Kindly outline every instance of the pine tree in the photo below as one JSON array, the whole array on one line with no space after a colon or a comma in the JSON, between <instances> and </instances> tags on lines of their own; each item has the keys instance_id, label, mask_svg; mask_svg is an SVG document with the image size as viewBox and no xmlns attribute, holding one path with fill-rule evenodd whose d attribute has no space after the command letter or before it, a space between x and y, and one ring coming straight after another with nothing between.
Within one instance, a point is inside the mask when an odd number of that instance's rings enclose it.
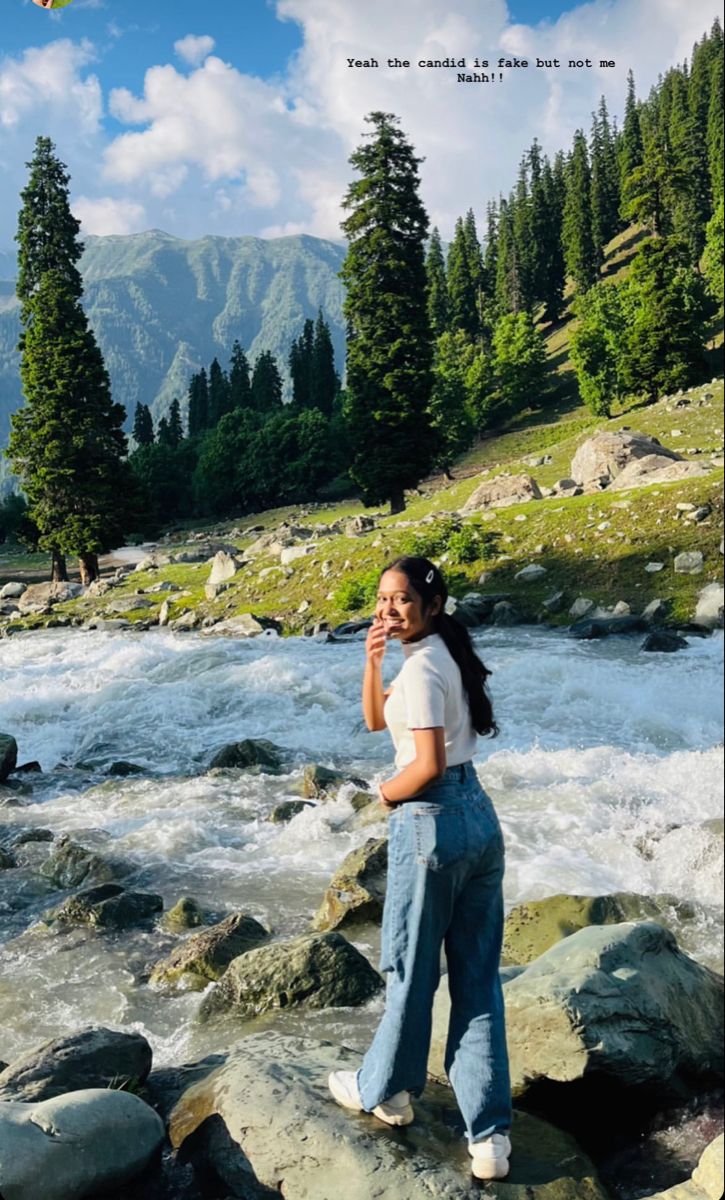
<instances>
[{"instance_id":1,"label":"pine tree","mask_svg":"<svg viewBox=\"0 0 725 1200\"><path fill-rule=\"evenodd\" d=\"M498 208L495 201L490 201L487 206L486 215L486 232L484 242L483 264L484 278L484 290L489 299L495 292L497 273L498 241Z\"/></svg>"},{"instance_id":2,"label":"pine tree","mask_svg":"<svg viewBox=\"0 0 725 1200\"><path fill-rule=\"evenodd\" d=\"M582 130L576 130L572 153L566 174L566 195L563 218L562 237L566 267L578 290L586 292L597 280L602 259L601 248L595 245L592 227L591 180L586 139Z\"/></svg>"},{"instance_id":3,"label":"pine tree","mask_svg":"<svg viewBox=\"0 0 725 1200\"><path fill-rule=\"evenodd\" d=\"M723 172L725 160L725 146L724 141L725 115L723 103L724 90L723 73L723 55L719 53L713 64L711 79L711 89L708 110L707 139L707 150L711 192L714 209L723 198Z\"/></svg>"},{"instance_id":4,"label":"pine tree","mask_svg":"<svg viewBox=\"0 0 725 1200\"><path fill-rule=\"evenodd\" d=\"M168 418L169 438L169 443L172 448L177 448L181 443L184 437L184 433L181 415L180 404L178 398L173 398L170 405Z\"/></svg>"},{"instance_id":5,"label":"pine tree","mask_svg":"<svg viewBox=\"0 0 725 1200\"><path fill-rule=\"evenodd\" d=\"M271 351L264 351L257 358L254 366L251 385L252 403L254 409L265 414L269 414L282 407L282 379L275 359Z\"/></svg>"},{"instance_id":6,"label":"pine tree","mask_svg":"<svg viewBox=\"0 0 725 1200\"><path fill-rule=\"evenodd\" d=\"M327 417L331 417L340 387L340 381L335 368L334 351L330 331L320 308L315 322L312 352L311 386L310 405Z\"/></svg>"},{"instance_id":7,"label":"pine tree","mask_svg":"<svg viewBox=\"0 0 725 1200\"><path fill-rule=\"evenodd\" d=\"M235 340L233 344L228 376L229 386L229 396L230 410L248 408L251 403L251 391L249 363L246 354L238 340Z\"/></svg>"},{"instance_id":8,"label":"pine tree","mask_svg":"<svg viewBox=\"0 0 725 1200\"><path fill-rule=\"evenodd\" d=\"M82 582L87 585L98 576L98 555L122 543L128 487L125 466L126 439L122 431L125 410L111 400L109 381L100 352L79 302L69 291L67 272L46 269L27 304L21 370L25 405L12 416L9 456L29 501L29 514L39 530L41 548L78 556Z\"/></svg>"},{"instance_id":9,"label":"pine tree","mask_svg":"<svg viewBox=\"0 0 725 1200\"><path fill-rule=\"evenodd\" d=\"M723 261L725 252L723 223L725 208L722 195L714 213L708 224L706 231L706 240L702 268L708 291L721 310L723 306L725 282L723 272Z\"/></svg>"},{"instance_id":10,"label":"pine tree","mask_svg":"<svg viewBox=\"0 0 725 1200\"><path fill-rule=\"evenodd\" d=\"M153 423L149 407L139 402L136 405L132 436L137 446L150 445L154 443L154 434Z\"/></svg>"},{"instance_id":11,"label":"pine tree","mask_svg":"<svg viewBox=\"0 0 725 1200\"><path fill-rule=\"evenodd\" d=\"M472 341L477 338L480 326L477 295L475 265L470 262L469 247L463 219L457 218L453 239L448 252L447 271L449 322L451 331L462 330Z\"/></svg>"},{"instance_id":12,"label":"pine tree","mask_svg":"<svg viewBox=\"0 0 725 1200\"><path fill-rule=\"evenodd\" d=\"M644 149L639 113L637 105L633 72L629 70L627 81L627 93L624 122L621 136L619 161L620 177L620 187L623 189L630 174L643 163Z\"/></svg>"},{"instance_id":13,"label":"pine tree","mask_svg":"<svg viewBox=\"0 0 725 1200\"><path fill-rule=\"evenodd\" d=\"M40 532L40 544L53 555L53 580L66 578L65 554L77 554L83 582L91 582L98 574L97 554L121 539L127 489L121 483L126 442L122 429L125 411L113 403L104 363L81 306L82 280L77 265L83 248L78 239L79 225L69 209L69 175L48 137L37 138L27 186L22 191L17 233L19 274L17 284L21 323L21 376L26 405L14 416L10 452L28 498L30 516Z\"/></svg>"},{"instance_id":14,"label":"pine tree","mask_svg":"<svg viewBox=\"0 0 725 1200\"><path fill-rule=\"evenodd\" d=\"M389 500L392 513L404 510L404 489L415 486L433 462L436 439L427 416L432 383L432 353L430 325L424 299L426 286L425 253L428 219L419 197L419 162L393 114L373 111L366 119L372 128L368 142L357 149L349 160L361 176L350 184L343 203L349 214L342 227L348 239L348 251L341 274L347 289L344 310L348 326L347 384L344 413L355 449L350 474L361 487L366 504Z\"/></svg>"},{"instance_id":15,"label":"pine tree","mask_svg":"<svg viewBox=\"0 0 725 1200\"><path fill-rule=\"evenodd\" d=\"M535 302L535 261L534 232L532 226L532 208L528 182L528 165L525 157L520 164L516 190L509 204L520 295L519 307L525 309L532 309Z\"/></svg>"},{"instance_id":16,"label":"pine tree","mask_svg":"<svg viewBox=\"0 0 725 1200\"><path fill-rule=\"evenodd\" d=\"M625 219L647 225L654 237L667 237L673 232L673 213L678 197L682 195L687 183L681 168L676 165L669 144L660 130L656 128L648 135L642 165L636 168L627 176L622 189L622 214Z\"/></svg>"},{"instance_id":17,"label":"pine tree","mask_svg":"<svg viewBox=\"0 0 725 1200\"><path fill-rule=\"evenodd\" d=\"M193 438L202 434L209 427L209 405L208 384L206 372L203 367L198 374L193 375L190 381L188 393L188 420L189 436Z\"/></svg>"},{"instance_id":18,"label":"pine tree","mask_svg":"<svg viewBox=\"0 0 725 1200\"><path fill-rule=\"evenodd\" d=\"M477 321L477 336L480 338L483 327L483 316L485 308L483 257L473 209L469 209L464 219L463 228L476 301Z\"/></svg>"},{"instance_id":19,"label":"pine tree","mask_svg":"<svg viewBox=\"0 0 725 1200\"><path fill-rule=\"evenodd\" d=\"M214 427L219 421L231 408L231 397L228 378L215 356L210 366L208 384L208 427Z\"/></svg>"},{"instance_id":20,"label":"pine tree","mask_svg":"<svg viewBox=\"0 0 725 1200\"><path fill-rule=\"evenodd\" d=\"M669 144L676 178L670 189L672 196L672 226L675 234L687 245L692 266L698 264L705 242L705 228L711 215L710 178L706 140L700 136L696 120L690 110L686 80L680 70L672 73L672 99L669 117Z\"/></svg>"},{"instance_id":21,"label":"pine tree","mask_svg":"<svg viewBox=\"0 0 725 1200\"><path fill-rule=\"evenodd\" d=\"M450 478L450 468L454 460L471 445L475 431L474 419L468 400L466 381L467 372L475 355L475 349L463 331L459 330L455 332L446 332L437 340L433 371L434 380L429 409L431 423L439 437L439 450L434 464Z\"/></svg>"},{"instance_id":22,"label":"pine tree","mask_svg":"<svg viewBox=\"0 0 725 1200\"><path fill-rule=\"evenodd\" d=\"M534 140L524 164L530 180L529 226L531 242L529 255L530 283L532 303L542 302L547 291L548 247L552 221L552 214L549 208L545 180L545 160L542 156L538 141Z\"/></svg>"},{"instance_id":23,"label":"pine tree","mask_svg":"<svg viewBox=\"0 0 725 1200\"><path fill-rule=\"evenodd\" d=\"M620 205L619 180L614 143L605 99L602 95L597 112L592 114L592 128L590 141L591 163L592 230L595 244L603 249L619 229L619 211Z\"/></svg>"},{"instance_id":24,"label":"pine tree","mask_svg":"<svg viewBox=\"0 0 725 1200\"><path fill-rule=\"evenodd\" d=\"M540 299L544 306L543 319L554 324L561 316L566 279L566 273L562 240L565 193L563 154L559 153L553 167L546 158L543 165L541 185L544 209L548 218L543 232L544 246L541 268L542 275L540 283L541 288Z\"/></svg>"},{"instance_id":25,"label":"pine tree","mask_svg":"<svg viewBox=\"0 0 725 1200\"><path fill-rule=\"evenodd\" d=\"M625 376L628 389L654 399L663 392L691 384L702 375L705 365L703 350L709 310L702 279L688 264L686 248L675 238L657 238L646 242L633 261L627 287L633 314L629 322Z\"/></svg>"},{"instance_id":26,"label":"pine tree","mask_svg":"<svg viewBox=\"0 0 725 1200\"><path fill-rule=\"evenodd\" d=\"M449 321L448 288L445 263L439 231L435 226L431 234L426 261L428 315L432 333L435 338L439 338L448 328Z\"/></svg>"},{"instance_id":27,"label":"pine tree","mask_svg":"<svg viewBox=\"0 0 725 1200\"><path fill-rule=\"evenodd\" d=\"M315 322L311 319L307 319L304 323L303 330L299 338L292 343L288 362L293 390L292 400L297 408L308 408L312 406L314 345L315 333Z\"/></svg>"},{"instance_id":28,"label":"pine tree","mask_svg":"<svg viewBox=\"0 0 725 1200\"><path fill-rule=\"evenodd\" d=\"M161 417L158 423L156 433L156 443L159 447L172 448L172 438L169 421L167 417Z\"/></svg>"},{"instance_id":29,"label":"pine tree","mask_svg":"<svg viewBox=\"0 0 725 1200\"><path fill-rule=\"evenodd\" d=\"M499 210L495 288L496 310L499 315L509 312L519 313L525 306L525 291L513 225L515 202L514 196L506 200L501 198Z\"/></svg>"}]
</instances>

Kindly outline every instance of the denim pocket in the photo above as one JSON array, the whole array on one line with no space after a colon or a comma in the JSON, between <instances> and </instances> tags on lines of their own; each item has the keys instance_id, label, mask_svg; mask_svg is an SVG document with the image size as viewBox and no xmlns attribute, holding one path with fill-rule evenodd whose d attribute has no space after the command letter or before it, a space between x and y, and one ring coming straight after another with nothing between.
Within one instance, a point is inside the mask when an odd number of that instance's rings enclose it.
<instances>
[{"instance_id":1,"label":"denim pocket","mask_svg":"<svg viewBox=\"0 0 725 1200\"><path fill-rule=\"evenodd\" d=\"M432 805L414 810L413 817L415 836L416 861L432 870L441 870L466 857L468 845L465 812L463 808Z\"/></svg>"}]
</instances>

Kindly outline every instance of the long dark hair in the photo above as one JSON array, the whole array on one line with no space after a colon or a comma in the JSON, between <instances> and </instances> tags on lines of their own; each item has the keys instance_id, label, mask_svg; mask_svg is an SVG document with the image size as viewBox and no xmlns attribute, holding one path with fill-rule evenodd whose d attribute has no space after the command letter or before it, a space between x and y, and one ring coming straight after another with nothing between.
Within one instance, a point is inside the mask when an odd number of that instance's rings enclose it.
<instances>
[{"instance_id":1,"label":"long dark hair","mask_svg":"<svg viewBox=\"0 0 725 1200\"><path fill-rule=\"evenodd\" d=\"M433 630L441 636L460 671L470 710L472 727L480 734L495 736L499 731L493 715L492 703L485 683L491 673L475 652L469 632L461 622L443 610L449 594L447 585L441 571L427 558L415 556L402 556L385 566L381 574L394 569L405 575L421 599L424 612L428 610L436 597L441 597L441 609L433 618Z\"/></svg>"}]
</instances>

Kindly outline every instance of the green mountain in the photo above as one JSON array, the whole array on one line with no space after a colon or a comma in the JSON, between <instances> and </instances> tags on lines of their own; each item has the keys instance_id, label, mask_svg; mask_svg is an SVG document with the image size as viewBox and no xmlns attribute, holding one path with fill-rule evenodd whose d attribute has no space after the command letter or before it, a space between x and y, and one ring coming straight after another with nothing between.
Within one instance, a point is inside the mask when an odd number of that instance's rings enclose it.
<instances>
[{"instance_id":1,"label":"green mountain","mask_svg":"<svg viewBox=\"0 0 725 1200\"><path fill-rule=\"evenodd\" d=\"M339 372L343 369L345 336L342 312L343 288L338 276L345 252L343 245L302 235L269 240L250 237L205 237L191 242L154 230L139 235L88 237L80 266L85 282L84 305L102 351L111 377L114 398L125 405L131 419L137 400L150 405L157 418L165 413L174 395L185 401L189 376L217 356L224 367L236 337L253 360L260 351L271 350L285 371L290 346L308 316L314 318L321 306L331 330ZM18 307L13 285L14 261L10 254L0 252L0 448L7 443L10 415L22 402L18 369Z\"/></svg>"}]
</instances>

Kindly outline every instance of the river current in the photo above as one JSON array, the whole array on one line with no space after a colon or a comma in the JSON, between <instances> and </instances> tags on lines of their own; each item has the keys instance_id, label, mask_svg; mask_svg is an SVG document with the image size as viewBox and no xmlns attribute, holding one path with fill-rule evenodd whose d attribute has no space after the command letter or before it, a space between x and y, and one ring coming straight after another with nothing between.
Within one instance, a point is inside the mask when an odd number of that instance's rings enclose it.
<instances>
[{"instance_id":1,"label":"river current","mask_svg":"<svg viewBox=\"0 0 725 1200\"><path fill-rule=\"evenodd\" d=\"M0 641L0 729L17 737L21 761L38 759L43 769L20 806L0 809L0 826L41 826L132 864L131 886L161 893L167 908L186 893L217 914L244 909L285 938L306 930L332 873L348 851L378 830L346 828L352 815L348 788L336 801L305 810L282 827L266 819L277 802L297 796L303 766L311 761L344 768L373 782L392 774L390 737L365 731L359 701L364 645L272 636L243 640L168 633L50 631ZM487 630L476 636L477 649L493 672L491 683L500 737L480 741L476 767L498 810L507 843L506 906L556 893L666 892L695 904L695 917L677 930L682 948L709 966L722 970L722 841L704 823L722 815L722 635L692 639L678 654L644 654L626 637L587 644L544 629ZM221 1046L250 1027L202 1026L197 1019L199 993L161 994L144 982L148 967L176 943L158 930L115 935L78 930L40 933L34 923L63 894L32 891L46 846L30 844L21 870L0 871L0 1057L7 1061L47 1038L93 1022L140 1030L154 1046L156 1065L189 1060ZM292 751L295 767L280 777L205 770L216 749L246 737L264 737ZM381 1012L379 998L361 1011L287 1014L288 1028L364 1045ZM141 776L109 778L105 772L119 758L145 768ZM384 673L391 678L401 662L398 646L388 649ZM374 958L376 946L357 941Z\"/></svg>"}]
</instances>

